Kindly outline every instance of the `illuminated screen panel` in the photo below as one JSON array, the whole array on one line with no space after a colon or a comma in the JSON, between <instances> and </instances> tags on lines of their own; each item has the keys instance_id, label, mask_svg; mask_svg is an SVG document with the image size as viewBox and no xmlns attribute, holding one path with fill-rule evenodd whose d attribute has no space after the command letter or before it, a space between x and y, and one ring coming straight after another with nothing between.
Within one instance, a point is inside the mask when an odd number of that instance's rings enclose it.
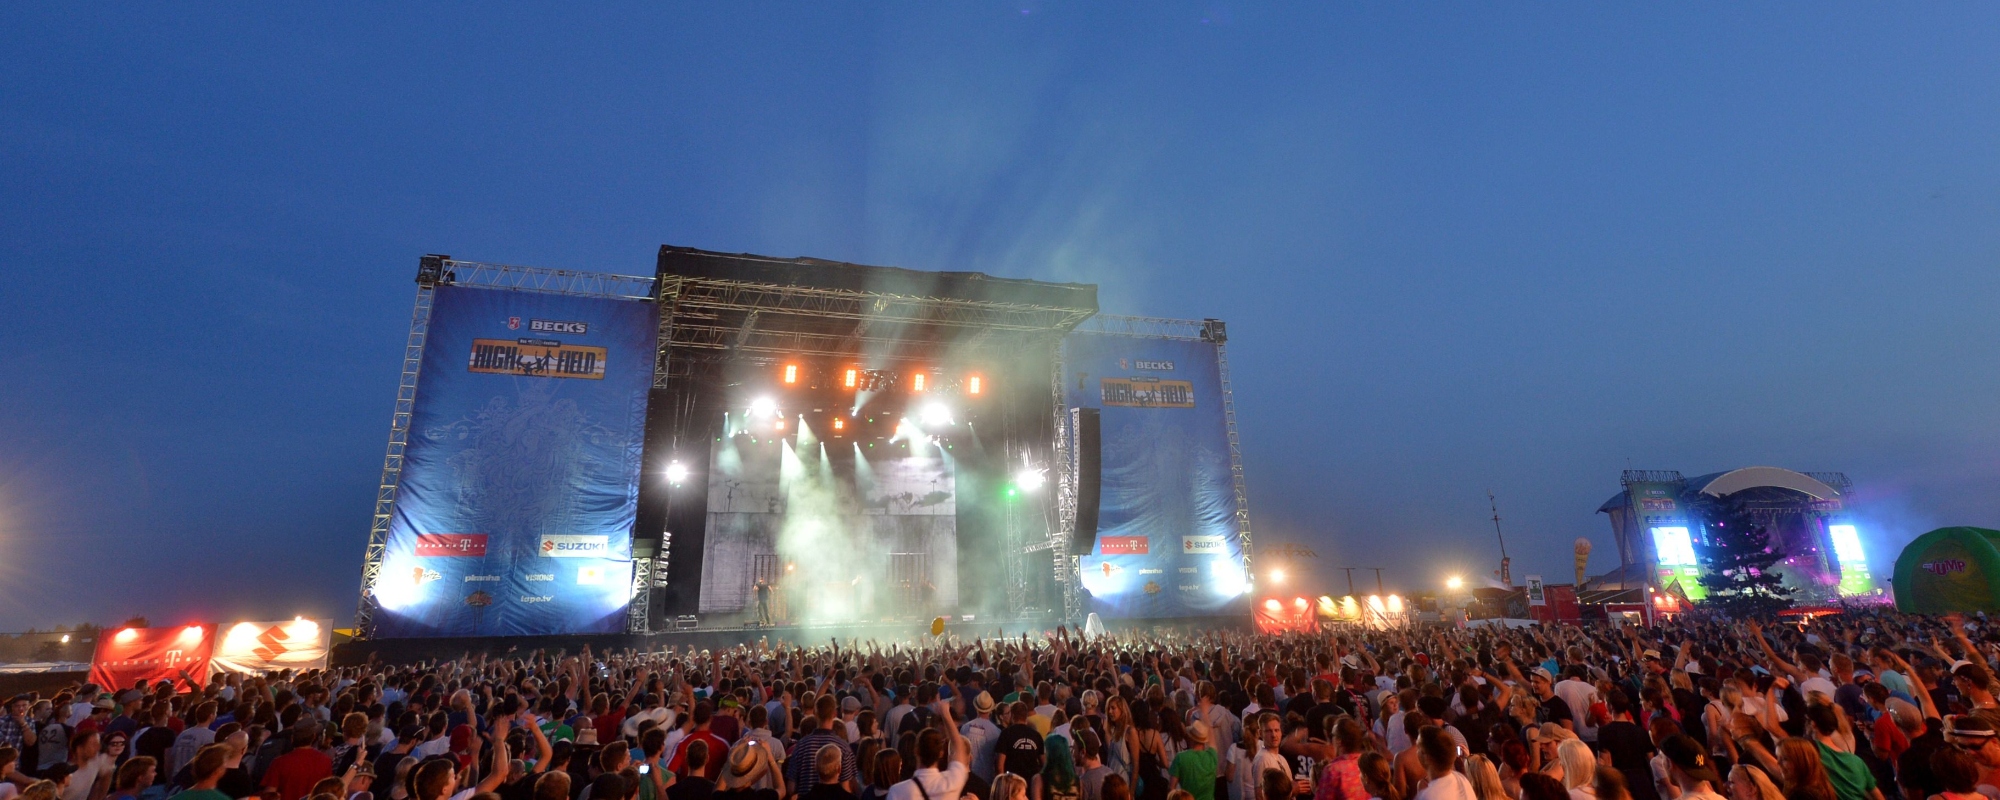
<instances>
[{"instance_id":1,"label":"illuminated screen panel","mask_svg":"<svg viewBox=\"0 0 2000 800\"><path fill-rule=\"evenodd\" d=\"M1850 524L1834 524L1827 527L1837 559L1840 564L1866 564L1866 558L1855 526Z\"/></svg>"},{"instance_id":2,"label":"illuminated screen panel","mask_svg":"<svg viewBox=\"0 0 2000 800\"><path fill-rule=\"evenodd\" d=\"M1684 526L1658 526L1650 529L1656 548L1659 564L1663 566L1692 566L1697 564L1692 547L1689 529Z\"/></svg>"}]
</instances>

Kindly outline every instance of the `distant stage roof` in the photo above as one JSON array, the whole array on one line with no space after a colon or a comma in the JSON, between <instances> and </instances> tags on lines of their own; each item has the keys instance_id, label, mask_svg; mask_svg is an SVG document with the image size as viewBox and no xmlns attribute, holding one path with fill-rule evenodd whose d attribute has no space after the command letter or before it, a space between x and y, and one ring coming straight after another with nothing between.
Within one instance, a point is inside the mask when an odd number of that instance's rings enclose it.
<instances>
[{"instance_id":1,"label":"distant stage roof","mask_svg":"<svg viewBox=\"0 0 2000 800\"><path fill-rule=\"evenodd\" d=\"M1851 485L1843 472L1800 472L1778 467L1754 466L1688 478L1681 481L1685 488L1715 497L1733 496L1748 491L1750 500L1778 500L1784 496L1784 490L1805 495L1815 500L1838 500ZM1631 502L1626 491L1620 490L1599 507L1598 513L1609 513ZM1665 473L1677 477L1679 473Z\"/></svg>"},{"instance_id":2,"label":"distant stage roof","mask_svg":"<svg viewBox=\"0 0 2000 800\"><path fill-rule=\"evenodd\" d=\"M858 358L868 361L931 361L1018 349L1029 340L1053 341L1097 313L1097 286L1002 278L971 272L932 272L822 260L721 253L667 245L658 253L657 290L663 316L663 348L684 353L727 353L753 358L777 358L795 355Z\"/></svg>"}]
</instances>

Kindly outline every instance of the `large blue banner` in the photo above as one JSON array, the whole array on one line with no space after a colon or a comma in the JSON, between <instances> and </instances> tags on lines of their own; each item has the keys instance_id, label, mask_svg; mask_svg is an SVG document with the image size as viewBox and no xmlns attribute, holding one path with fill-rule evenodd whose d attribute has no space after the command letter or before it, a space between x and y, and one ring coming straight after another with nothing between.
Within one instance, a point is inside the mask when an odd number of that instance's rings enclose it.
<instances>
[{"instance_id":1,"label":"large blue banner","mask_svg":"<svg viewBox=\"0 0 2000 800\"><path fill-rule=\"evenodd\" d=\"M1082 585L1090 596L1090 609L1110 618L1156 618L1248 614L1248 590L1238 529L1217 348L1212 343L1077 332L1067 337L1062 350L1068 406L1101 409L1102 476L1098 536L1092 553L1080 559Z\"/></svg>"},{"instance_id":2,"label":"large blue banner","mask_svg":"<svg viewBox=\"0 0 2000 800\"><path fill-rule=\"evenodd\" d=\"M654 305L636 301L445 286L436 289L402 474L381 573L373 589L378 605L376 636L407 637L607 633L623 631L631 577L631 531L635 518L647 395L652 380L657 326Z\"/></svg>"}]
</instances>

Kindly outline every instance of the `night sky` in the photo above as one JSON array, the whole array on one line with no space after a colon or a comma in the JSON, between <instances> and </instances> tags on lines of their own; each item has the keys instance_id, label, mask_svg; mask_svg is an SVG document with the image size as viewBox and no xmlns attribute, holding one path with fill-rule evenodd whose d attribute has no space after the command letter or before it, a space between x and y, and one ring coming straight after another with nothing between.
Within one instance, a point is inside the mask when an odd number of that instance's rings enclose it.
<instances>
[{"instance_id":1,"label":"night sky","mask_svg":"<svg viewBox=\"0 0 2000 800\"><path fill-rule=\"evenodd\" d=\"M1226 320L1257 540L1311 545L1327 582L1341 565L1386 566L1389 589L1434 589L1449 572L1484 573L1497 561L1485 492L1497 492L1518 574L1569 575L1571 540L1592 537L1598 570L1616 560L1601 504L1627 467L1703 473L1756 464L1846 472L1855 482L1877 573L1913 535L1944 524L2000 525L2000 313L2000 7L1970 3L1356 4L1325 10L1197 3L852 3L532 6L5 4L0 20L0 322L0 631L85 621L351 616L420 255L649 275L659 244L1100 284L1106 312Z\"/></svg>"}]
</instances>

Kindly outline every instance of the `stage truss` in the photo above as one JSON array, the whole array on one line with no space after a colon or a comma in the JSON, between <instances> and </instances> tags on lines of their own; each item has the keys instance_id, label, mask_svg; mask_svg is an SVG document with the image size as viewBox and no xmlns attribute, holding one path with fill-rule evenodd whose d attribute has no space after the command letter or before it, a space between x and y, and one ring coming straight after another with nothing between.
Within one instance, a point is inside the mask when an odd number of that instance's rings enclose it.
<instances>
[{"instance_id":1,"label":"stage truss","mask_svg":"<svg viewBox=\"0 0 2000 800\"><path fill-rule=\"evenodd\" d=\"M390 522L393 517L421 369L421 364L436 287L452 285L502 290L639 300L651 299L654 278L646 277L461 261L442 255L428 255L421 257L416 281L418 286L392 418L392 424L365 549L361 592L355 618L356 638L370 638L374 628L374 605L372 589L380 575ZM635 587L642 585L635 565Z\"/></svg>"}]
</instances>

